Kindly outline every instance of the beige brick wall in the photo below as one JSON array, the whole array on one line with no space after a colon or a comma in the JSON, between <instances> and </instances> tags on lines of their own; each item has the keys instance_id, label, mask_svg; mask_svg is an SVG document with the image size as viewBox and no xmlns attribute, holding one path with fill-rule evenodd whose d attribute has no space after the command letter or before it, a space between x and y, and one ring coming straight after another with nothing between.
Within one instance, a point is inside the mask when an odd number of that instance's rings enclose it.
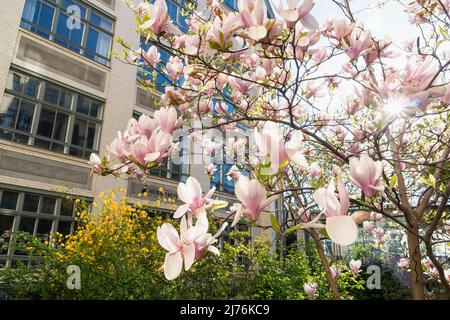
<instances>
[{"instance_id":1,"label":"beige brick wall","mask_svg":"<svg viewBox=\"0 0 450 320\"><path fill-rule=\"evenodd\" d=\"M1 23L0 34L0 101L2 100L9 69L15 49L21 17L25 0L0 0L0 19Z\"/></svg>"},{"instance_id":2,"label":"beige brick wall","mask_svg":"<svg viewBox=\"0 0 450 320\"><path fill-rule=\"evenodd\" d=\"M111 60L111 70L108 87L106 91L107 97L107 101L105 106L102 131L100 141L100 155L106 154L106 145L110 143L117 135L117 131L123 131L126 127L128 121L132 116L133 108L135 103L136 87L136 67L122 63L113 57ZM131 44L139 45L139 35L132 30L134 26L134 13L121 1L117 1L116 6L116 10L117 18L115 28L115 37L119 37ZM116 179L110 176L108 177L95 177L93 187L97 195L100 192L115 188L126 188L127 181ZM123 48L115 42L112 49L120 53Z\"/></svg>"}]
</instances>

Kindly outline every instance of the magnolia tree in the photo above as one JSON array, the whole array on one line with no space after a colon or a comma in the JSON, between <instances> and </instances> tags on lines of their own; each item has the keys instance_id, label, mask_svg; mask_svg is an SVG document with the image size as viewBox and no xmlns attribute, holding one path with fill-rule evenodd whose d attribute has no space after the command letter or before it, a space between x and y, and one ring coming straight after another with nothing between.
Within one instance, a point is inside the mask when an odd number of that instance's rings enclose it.
<instances>
[{"instance_id":1,"label":"magnolia tree","mask_svg":"<svg viewBox=\"0 0 450 320\"><path fill-rule=\"evenodd\" d=\"M410 271L414 299L424 299L424 279L428 274L439 280L450 299L450 282L447 261L438 261L434 249L436 244L450 241L447 205L450 194L450 131L448 127L450 95L450 86L447 81L450 63L448 0L419 0L405 4L405 12L422 36L405 42L403 47L392 44L389 39L374 38L369 26L357 19L349 1L329 1L343 12L343 18L319 21L311 13L314 0L273 1L275 16L269 18L264 0L238 0L238 12L229 12L216 0L207 0L203 9L198 11L197 2L183 1L189 29L182 33L171 20L164 0L129 5L136 14L137 30L143 43L140 49L119 40L124 47L123 61L143 68L151 79L165 82L164 92L157 101L160 107L152 117L143 115L137 120L131 119L126 130L107 146L107 155L92 155L91 160L95 173L146 180L150 171L183 147L175 142L179 133L190 137L189 146L202 149L206 175L214 175L217 154L225 150L226 158L235 164L226 175L236 181L236 203L226 203L213 198L214 188L204 195L198 181L192 176L178 186L178 195L182 203L173 215L180 220L180 231L166 222L157 231L159 243L167 252L163 270L168 279L176 279L184 268L187 272L194 262L202 259L209 253L220 254L214 244L227 223L214 235L208 233L208 216L214 209L227 207L234 224L241 220L256 227L261 212L270 209L275 200L282 199L289 216L281 221L272 216L272 229L281 236L302 229L310 234L316 245L331 289L336 299L340 297L333 272L320 242L325 237L344 247L357 241L357 224L376 234L377 241L384 242L382 229L373 230L373 222L383 218L391 220L405 230L409 254L398 265ZM167 63L161 63L161 49L171 55ZM140 81L153 92L157 81ZM314 284L308 284L308 290L314 290Z\"/></svg>"}]
</instances>

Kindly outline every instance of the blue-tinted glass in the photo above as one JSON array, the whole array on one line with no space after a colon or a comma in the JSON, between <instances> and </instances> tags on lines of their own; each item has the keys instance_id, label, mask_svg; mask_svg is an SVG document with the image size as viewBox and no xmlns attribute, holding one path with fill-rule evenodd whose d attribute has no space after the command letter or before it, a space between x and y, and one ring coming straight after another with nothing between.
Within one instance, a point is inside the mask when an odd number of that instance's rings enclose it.
<instances>
[{"instance_id":1,"label":"blue-tinted glass","mask_svg":"<svg viewBox=\"0 0 450 320\"><path fill-rule=\"evenodd\" d=\"M86 45L86 48L90 50L103 57L109 58L110 54L111 36L108 35L91 27L90 26L88 33Z\"/></svg>"},{"instance_id":2,"label":"blue-tinted glass","mask_svg":"<svg viewBox=\"0 0 450 320\"><path fill-rule=\"evenodd\" d=\"M235 182L233 179L229 180L228 177L224 177L224 179L223 184L224 182L223 190L226 192L233 193L235 189ZM224 164L224 174L228 173L228 172L232 166L233 165Z\"/></svg>"},{"instance_id":3,"label":"blue-tinted glass","mask_svg":"<svg viewBox=\"0 0 450 320\"><path fill-rule=\"evenodd\" d=\"M4 96L2 103L0 106L0 126L11 128L15 127L15 122L18 109L19 101L19 99L14 97L15 98L8 96Z\"/></svg>"},{"instance_id":4,"label":"blue-tinted glass","mask_svg":"<svg viewBox=\"0 0 450 320\"><path fill-rule=\"evenodd\" d=\"M215 164L217 169L211 178L211 187L214 187L219 188L219 187L221 183L221 177L222 165L220 164Z\"/></svg>"},{"instance_id":5,"label":"blue-tinted glass","mask_svg":"<svg viewBox=\"0 0 450 320\"><path fill-rule=\"evenodd\" d=\"M43 29L48 30L46 31L51 31L55 9L52 7L48 5L43 3L41 7L41 8L38 19L37 18L36 24ZM41 30L38 30L35 32L42 36L47 37L50 35L48 33Z\"/></svg>"},{"instance_id":6,"label":"blue-tinted glass","mask_svg":"<svg viewBox=\"0 0 450 320\"><path fill-rule=\"evenodd\" d=\"M36 97L38 92L39 85L39 81L34 79L29 79L25 82L24 93L24 94L32 97Z\"/></svg>"},{"instance_id":7,"label":"blue-tinted glass","mask_svg":"<svg viewBox=\"0 0 450 320\"><path fill-rule=\"evenodd\" d=\"M91 20L90 18L91 23L103 29L108 31L112 31L113 27L113 22L100 13L94 10L93 10L91 14Z\"/></svg>"},{"instance_id":8,"label":"blue-tinted glass","mask_svg":"<svg viewBox=\"0 0 450 320\"><path fill-rule=\"evenodd\" d=\"M70 29L67 26L67 22L68 16L63 13L59 14L58 22L56 30L56 35L59 37L55 37L55 42L66 47L68 47L73 51L79 53L83 35L84 29L84 24L82 23L78 26L74 28ZM76 45L69 44L66 40L70 40L70 42Z\"/></svg>"},{"instance_id":9,"label":"blue-tinted glass","mask_svg":"<svg viewBox=\"0 0 450 320\"><path fill-rule=\"evenodd\" d=\"M58 22L56 30L56 34L61 37L67 39L69 39L70 31L67 27L67 20L68 16L66 14L62 13L60 13L58 18Z\"/></svg>"},{"instance_id":10,"label":"blue-tinted glass","mask_svg":"<svg viewBox=\"0 0 450 320\"><path fill-rule=\"evenodd\" d=\"M229 6L234 9L237 9L237 0L224 0L225 3Z\"/></svg>"},{"instance_id":11,"label":"blue-tinted glass","mask_svg":"<svg viewBox=\"0 0 450 320\"><path fill-rule=\"evenodd\" d=\"M77 101L77 106L76 111L87 115L89 114L89 111L91 100L87 98L80 95L79 94Z\"/></svg>"},{"instance_id":12,"label":"blue-tinted glass","mask_svg":"<svg viewBox=\"0 0 450 320\"><path fill-rule=\"evenodd\" d=\"M34 113L34 104L32 104L28 102L22 101L20 107L16 125L16 129L21 131L30 132Z\"/></svg>"},{"instance_id":13,"label":"blue-tinted glass","mask_svg":"<svg viewBox=\"0 0 450 320\"><path fill-rule=\"evenodd\" d=\"M58 87L48 84L46 86L44 97L44 101L54 104L57 104L58 102L60 91L60 90Z\"/></svg>"},{"instance_id":14,"label":"blue-tinted glass","mask_svg":"<svg viewBox=\"0 0 450 320\"><path fill-rule=\"evenodd\" d=\"M62 0L61 2L61 6L65 9L69 8L68 7L76 5L77 7L80 11L79 13L81 18L85 18L86 16L87 9L83 6L76 2L71 0ZM77 13L79 12L75 12L71 11L71 14Z\"/></svg>"},{"instance_id":15,"label":"blue-tinted glass","mask_svg":"<svg viewBox=\"0 0 450 320\"><path fill-rule=\"evenodd\" d=\"M10 75L10 83L8 83L7 88L12 90L14 91L21 92L23 87L21 83L21 76L15 73L11 74ZM11 78L12 76L12 80Z\"/></svg>"}]
</instances>

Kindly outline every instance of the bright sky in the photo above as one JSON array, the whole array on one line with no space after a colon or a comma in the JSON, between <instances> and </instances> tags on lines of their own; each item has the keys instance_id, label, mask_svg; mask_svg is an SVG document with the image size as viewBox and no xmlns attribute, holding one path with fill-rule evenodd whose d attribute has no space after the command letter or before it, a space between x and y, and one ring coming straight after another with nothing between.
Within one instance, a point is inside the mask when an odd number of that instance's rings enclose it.
<instances>
[{"instance_id":1,"label":"bright sky","mask_svg":"<svg viewBox=\"0 0 450 320\"><path fill-rule=\"evenodd\" d=\"M409 24L408 19L408 15L404 12L404 8L401 4L394 0L389 1L383 6L377 8L377 4L387 1L373 0L352 0L350 3L351 7L356 14L356 19L363 22L367 26L369 26L376 38L381 38L387 34L397 45L401 45L407 40L417 37L418 33L417 29ZM316 5L311 12L321 24L330 16L337 17L344 17L342 12L332 0L315 0ZM273 2L285 2L288 0L270 0ZM368 10L364 9L371 8Z\"/></svg>"},{"instance_id":2,"label":"bright sky","mask_svg":"<svg viewBox=\"0 0 450 320\"><path fill-rule=\"evenodd\" d=\"M381 39L387 36L396 46L403 47L404 43L409 40L416 39L419 34L419 29L409 23L407 14L402 4L395 0L384 1L378 0L350 0L350 4L356 20L363 22L366 28L372 31L372 36L376 39ZM331 16L337 18L345 18L344 14L332 0L315 0L316 5L311 12L321 25ZM342 82L339 92L333 99L333 103L328 106L328 110L338 107L348 94L353 91L353 83L349 82L348 85ZM332 62L324 64L322 70L326 70L326 73L340 72L341 63L337 63L340 58L336 58ZM316 100L316 106L324 108L329 104L329 100L326 99L322 101ZM405 63L405 59L399 56L396 63L397 66ZM287 0L271 0L271 2L287 2ZM377 4L387 2L381 6ZM343 55L342 59L346 59ZM408 0L402 1L407 2Z\"/></svg>"}]
</instances>

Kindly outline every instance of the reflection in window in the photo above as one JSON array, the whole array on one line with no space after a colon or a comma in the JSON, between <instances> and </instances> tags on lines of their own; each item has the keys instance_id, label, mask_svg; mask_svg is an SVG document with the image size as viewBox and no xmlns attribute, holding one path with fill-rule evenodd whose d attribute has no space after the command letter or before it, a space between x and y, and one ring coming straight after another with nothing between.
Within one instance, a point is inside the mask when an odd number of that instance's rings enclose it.
<instances>
[{"instance_id":1,"label":"reflection in window","mask_svg":"<svg viewBox=\"0 0 450 320\"><path fill-rule=\"evenodd\" d=\"M44 195L23 191L0 189L0 234L2 235L8 231L4 238L3 246L0 245L0 254L7 255L2 257L13 264L14 260L18 258L22 259L29 254L9 245L9 240L11 236L11 232L26 232L41 239L43 241L48 240L51 233L53 231L66 235L70 233L73 226L75 209L73 200L65 197ZM31 261L23 260L27 262Z\"/></svg>"},{"instance_id":2,"label":"reflection in window","mask_svg":"<svg viewBox=\"0 0 450 320\"><path fill-rule=\"evenodd\" d=\"M114 21L99 11L94 9L87 5L82 4L78 1L70 0L26 0L22 18L21 26L26 29L48 39L77 53L85 56L104 65L110 65L110 53L113 35ZM71 20L78 12L80 15L80 21L72 27ZM79 12L68 11L69 7L74 5L78 6Z\"/></svg>"},{"instance_id":3,"label":"reflection in window","mask_svg":"<svg viewBox=\"0 0 450 320\"><path fill-rule=\"evenodd\" d=\"M88 159L92 152L96 152L98 147L98 136L101 128L100 121L102 114L103 103L97 100L61 87L52 83L35 79L12 71L9 77L4 97L0 105L0 138L49 150L60 153L69 154ZM29 83L35 83L33 90L29 89L27 93L42 92L36 96L37 102L26 97L26 89Z\"/></svg>"},{"instance_id":4,"label":"reflection in window","mask_svg":"<svg viewBox=\"0 0 450 320\"><path fill-rule=\"evenodd\" d=\"M7 191L3 191L1 200L0 204L0 208L4 209L15 210L16 210L18 197L18 193L17 192Z\"/></svg>"}]
</instances>

